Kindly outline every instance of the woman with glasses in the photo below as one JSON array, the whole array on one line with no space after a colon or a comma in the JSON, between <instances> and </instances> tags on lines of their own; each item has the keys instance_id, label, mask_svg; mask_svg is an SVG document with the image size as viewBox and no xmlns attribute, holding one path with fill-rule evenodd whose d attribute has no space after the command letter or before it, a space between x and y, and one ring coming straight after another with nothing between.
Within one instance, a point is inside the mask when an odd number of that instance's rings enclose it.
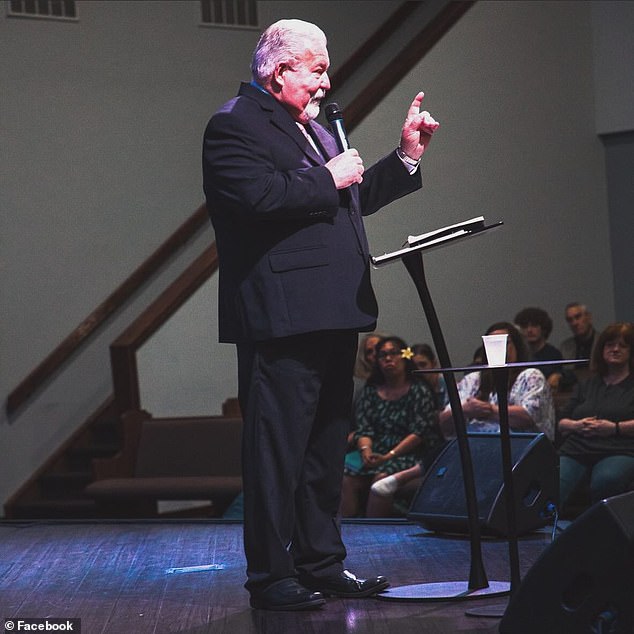
<instances>
[{"instance_id":1,"label":"woman with glasses","mask_svg":"<svg viewBox=\"0 0 634 634\"><path fill-rule=\"evenodd\" d=\"M634 356L631 349L634 344L634 323L619 322L609 326L599 335L592 353L590 368L591 374L587 380L577 385L569 402L563 407L557 429L563 439L560 448L560 505L563 510L571 496L581 485L589 483L591 502L595 502L627 491L634 481Z\"/></svg>"},{"instance_id":2,"label":"woman with glasses","mask_svg":"<svg viewBox=\"0 0 634 634\"><path fill-rule=\"evenodd\" d=\"M353 517L363 515L363 508L372 483L388 475L408 468L423 460L425 456L442 445L444 441L438 427L434 394L426 382L412 373L417 368L412 360L413 352L401 338L389 336L380 340L375 348L376 356L374 368L355 406L355 428L353 440L360 455L359 470L346 466L344 472L341 511L343 517ZM369 501L364 514L368 517L381 517L392 515L392 502L373 495Z\"/></svg>"}]
</instances>

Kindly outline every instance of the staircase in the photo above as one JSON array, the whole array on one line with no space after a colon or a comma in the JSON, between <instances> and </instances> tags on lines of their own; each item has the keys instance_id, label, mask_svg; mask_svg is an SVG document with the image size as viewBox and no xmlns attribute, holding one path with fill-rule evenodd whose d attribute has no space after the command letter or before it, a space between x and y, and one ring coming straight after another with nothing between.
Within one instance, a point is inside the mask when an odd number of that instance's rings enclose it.
<instances>
[{"instance_id":1,"label":"staircase","mask_svg":"<svg viewBox=\"0 0 634 634\"><path fill-rule=\"evenodd\" d=\"M114 397L110 397L45 464L5 505L6 518L11 520L56 519L106 519L120 516L99 509L95 502L84 493L86 486L95 481L93 465L93 459L111 458L123 450L124 442L121 419L116 413ZM166 517L209 517L209 507L196 507L162 514ZM241 413L237 398L228 398L222 405L222 417L241 418Z\"/></svg>"},{"instance_id":2,"label":"staircase","mask_svg":"<svg viewBox=\"0 0 634 634\"><path fill-rule=\"evenodd\" d=\"M111 397L76 432L33 476L5 505L6 519L94 519L100 517L94 502L85 496L84 489L93 479L92 460L98 458L111 457L121 449L121 442L118 418L114 413L113 400Z\"/></svg>"}]
</instances>

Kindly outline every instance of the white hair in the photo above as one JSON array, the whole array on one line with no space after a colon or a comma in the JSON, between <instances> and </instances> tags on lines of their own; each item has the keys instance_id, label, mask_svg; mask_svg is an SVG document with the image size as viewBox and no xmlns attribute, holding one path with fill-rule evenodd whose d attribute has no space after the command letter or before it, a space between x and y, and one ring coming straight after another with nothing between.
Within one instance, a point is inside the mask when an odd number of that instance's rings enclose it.
<instances>
[{"instance_id":1,"label":"white hair","mask_svg":"<svg viewBox=\"0 0 634 634\"><path fill-rule=\"evenodd\" d=\"M567 304L565 308L565 312L566 312L571 308L575 307L579 307L584 313L589 313L589 311L586 305L582 303L578 302L571 302Z\"/></svg>"},{"instance_id":2,"label":"white hair","mask_svg":"<svg viewBox=\"0 0 634 634\"><path fill-rule=\"evenodd\" d=\"M320 28L311 23L295 19L279 20L267 28L261 35L252 57L251 70L253 79L262 85L267 85L279 64L295 62L316 44L326 46L326 36Z\"/></svg>"}]
</instances>

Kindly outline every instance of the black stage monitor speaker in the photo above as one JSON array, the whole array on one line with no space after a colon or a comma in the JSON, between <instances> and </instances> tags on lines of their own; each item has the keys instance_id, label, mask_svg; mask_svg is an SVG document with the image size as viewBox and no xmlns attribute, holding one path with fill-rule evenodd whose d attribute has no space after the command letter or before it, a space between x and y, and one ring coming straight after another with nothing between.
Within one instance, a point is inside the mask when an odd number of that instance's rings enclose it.
<instances>
[{"instance_id":1,"label":"black stage monitor speaker","mask_svg":"<svg viewBox=\"0 0 634 634\"><path fill-rule=\"evenodd\" d=\"M622 634L632 634L634 630L634 491L598 502L580 516L545 550L532 567L510 601L500 625L501 634Z\"/></svg>"},{"instance_id":2,"label":"black stage monitor speaker","mask_svg":"<svg viewBox=\"0 0 634 634\"><path fill-rule=\"evenodd\" d=\"M513 485L516 502L516 528L519 535L543 526L550 521L552 505L556 503L558 492L557 456L552 443L542 434L521 433L511 435L511 451L513 467ZM443 450L428 470L409 510L408 517L428 530L452 533L468 533L468 526L462 469L457 441L452 439ZM507 531L505 488L503 482L500 434L475 433L468 436L473 465L479 517L483 534L506 537Z\"/></svg>"}]
</instances>

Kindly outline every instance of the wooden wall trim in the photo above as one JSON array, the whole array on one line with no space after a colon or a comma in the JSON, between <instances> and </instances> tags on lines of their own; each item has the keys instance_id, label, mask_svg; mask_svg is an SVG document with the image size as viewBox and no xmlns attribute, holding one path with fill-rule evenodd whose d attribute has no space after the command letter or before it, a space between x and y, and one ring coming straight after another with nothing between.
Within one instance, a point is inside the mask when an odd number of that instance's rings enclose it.
<instances>
[{"instance_id":1,"label":"wooden wall trim","mask_svg":"<svg viewBox=\"0 0 634 634\"><path fill-rule=\"evenodd\" d=\"M405 76L476 2L472 0L467 1L457 0L450 3L408 43L404 46L401 52L372 80L367 82L366 86L346 108L345 115L346 126L348 130L354 129L372 110Z\"/></svg>"},{"instance_id":2,"label":"wooden wall trim","mask_svg":"<svg viewBox=\"0 0 634 634\"><path fill-rule=\"evenodd\" d=\"M367 38L365 42L331 75L331 92L336 92L357 70L366 59L371 56L374 51L397 30L420 5L420 0L407 0L401 4L375 32Z\"/></svg>"}]
</instances>

